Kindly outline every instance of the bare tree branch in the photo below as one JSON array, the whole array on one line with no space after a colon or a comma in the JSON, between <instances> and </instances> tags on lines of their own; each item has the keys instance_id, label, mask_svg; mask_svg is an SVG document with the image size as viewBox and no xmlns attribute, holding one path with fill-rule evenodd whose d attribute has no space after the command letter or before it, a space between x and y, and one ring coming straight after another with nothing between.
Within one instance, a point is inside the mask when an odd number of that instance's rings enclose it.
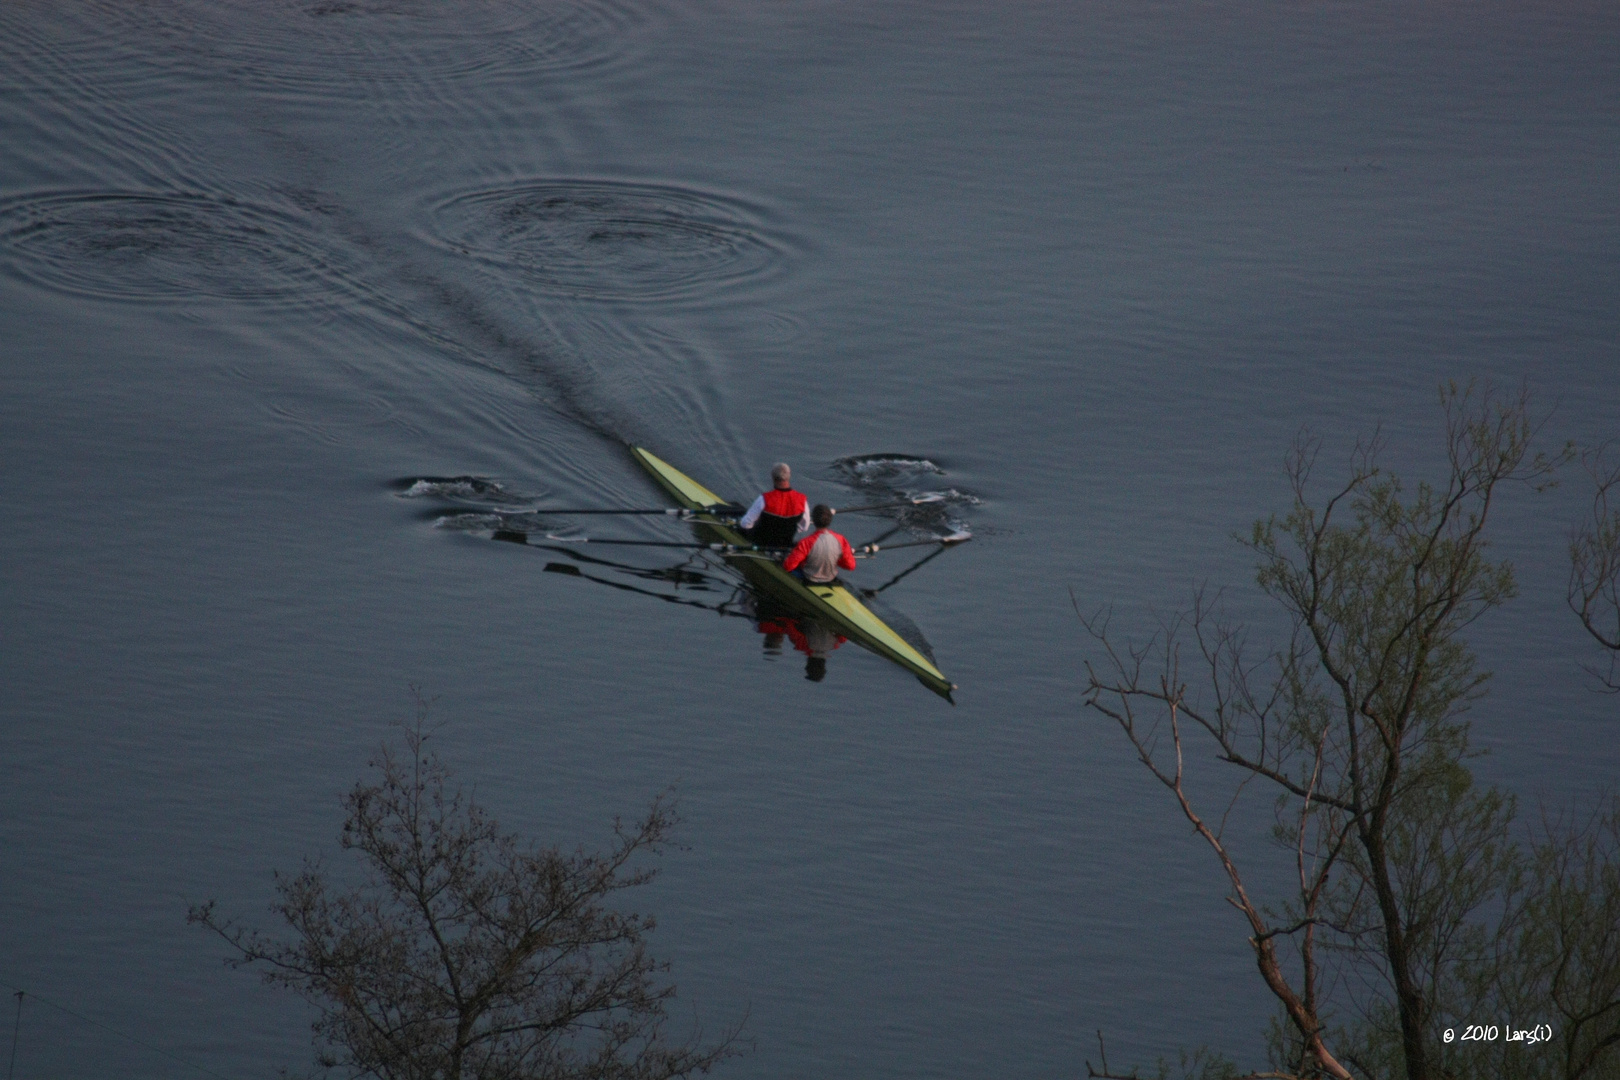
<instances>
[{"instance_id":1,"label":"bare tree branch","mask_svg":"<svg viewBox=\"0 0 1620 1080\"><path fill-rule=\"evenodd\" d=\"M230 966L259 966L267 982L294 990L321 1009L313 1026L320 1063L387 1080L581 1080L612 1075L657 1080L701 1074L740 1050L735 1029L713 1044L669 1040L664 1033L667 1007L676 992L657 978L668 966L649 957L645 940L655 921L606 906L613 894L648 883L657 871L641 861L663 849L678 818L666 796L657 798L644 818L629 826L615 822L615 842L604 852L561 853L503 833L483 809L449 784L450 773L428 748L421 715L398 746L385 746L374 762L378 779L357 784L347 796L341 848L358 855L366 875L359 886L344 892L331 883L321 863L307 863L298 875L275 875L279 900L271 907L292 932L291 940L275 939L218 917L213 901L194 906L188 917L231 945Z\"/></svg>"},{"instance_id":2,"label":"bare tree branch","mask_svg":"<svg viewBox=\"0 0 1620 1080\"><path fill-rule=\"evenodd\" d=\"M1620 462L1613 458L1614 443L1583 452L1582 462L1595 487L1591 515L1571 533L1567 602L1591 637L1610 653L1607 671L1587 667L1609 692L1620 693L1620 497Z\"/></svg>"}]
</instances>

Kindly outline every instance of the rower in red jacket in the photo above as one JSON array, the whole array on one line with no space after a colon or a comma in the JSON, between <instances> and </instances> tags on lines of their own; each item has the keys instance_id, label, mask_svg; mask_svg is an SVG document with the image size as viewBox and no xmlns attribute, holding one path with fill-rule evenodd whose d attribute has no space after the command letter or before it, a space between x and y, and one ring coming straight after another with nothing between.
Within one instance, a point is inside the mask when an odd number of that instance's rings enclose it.
<instances>
[{"instance_id":1,"label":"rower in red jacket","mask_svg":"<svg viewBox=\"0 0 1620 1080\"><path fill-rule=\"evenodd\" d=\"M809 584L830 584L838 579L838 569L853 570L857 567L853 552L846 538L829 528L834 515L832 508L824 504L819 504L810 512L816 531L799 542L783 561L783 569L792 572Z\"/></svg>"},{"instance_id":2,"label":"rower in red jacket","mask_svg":"<svg viewBox=\"0 0 1620 1080\"><path fill-rule=\"evenodd\" d=\"M773 489L757 497L739 522L740 527L747 532L754 543L763 547L787 547L792 545L798 536L811 530L811 521L806 497L791 488L791 469L786 463L777 463L772 468Z\"/></svg>"}]
</instances>

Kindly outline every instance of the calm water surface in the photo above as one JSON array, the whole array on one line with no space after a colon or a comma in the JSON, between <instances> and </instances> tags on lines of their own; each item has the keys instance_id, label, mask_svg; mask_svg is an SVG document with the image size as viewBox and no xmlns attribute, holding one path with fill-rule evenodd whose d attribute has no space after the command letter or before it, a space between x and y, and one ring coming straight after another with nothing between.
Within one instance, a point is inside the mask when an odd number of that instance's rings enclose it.
<instances>
[{"instance_id":1,"label":"calm water surface","mask_svg":"<svg viewBox=\"0 0 1620 1080\"><path fill-rule=\"evenodd\" d=\"M682 793L685 842L646 899L681 993L676 1019L721 1027L746 1011L757 1051L723 1070L729 1076L1073 1076L1103 1028L1119 1061L1207 1041L1252 1056L1269 1009L1211 864L1109 730L1079 708L1084 641L1068 593L1140 627L1202 580L1233 587L1233 606L1273 630L1230 532L1286 503L1281 457L1304 424L1324 434L1334 470L1357 435L1382 425L1400 469L1434 475L1441 379L1526 380L1549 410L1548 443L1620 436L1620 16L1613 5L1198 4L678 4L561 0L537 4L11 3L0 10L0 482L8 523L0 535L0 977L106 1026L27 1004L16 1076L193 1076L166 1053L226 1076L265 1076L308 1061L305 1007L219 965L220 948L182 923L187 902L211 896L251 918L272 898L270 871L334 849L339 799L419 687L435 700L441 750L507 825L562 842L593 841L669 784ZM729 496L757 491L772 460L789 460L812 497L842 505L888 489L952 493L921 531L968 527L977 537L883 593L961 686L954 709L883 660L845 644L816 683L791 648L773 654L750 622L543 570L563 556L489 540L490 514L534 506L660 504L623 448L643 443ZM1620 768L1615 699L1592 694L1579 666L1597 659L1563 606L1564 536L1585 498L1575 476L1556 493L1504 503L1496 542L1519 567L1523 594L1473 638L1498 680L1475 714L1484 775L1530 797L1591 793ZM589 521L589 534L677 540L667 524ZM895 552L854 575L872 587L910 565ZM873 474L839 463L872 453L920 460ZM467 477L489 484L412 487L422 477Z\"/></svg>"}]
</instances>

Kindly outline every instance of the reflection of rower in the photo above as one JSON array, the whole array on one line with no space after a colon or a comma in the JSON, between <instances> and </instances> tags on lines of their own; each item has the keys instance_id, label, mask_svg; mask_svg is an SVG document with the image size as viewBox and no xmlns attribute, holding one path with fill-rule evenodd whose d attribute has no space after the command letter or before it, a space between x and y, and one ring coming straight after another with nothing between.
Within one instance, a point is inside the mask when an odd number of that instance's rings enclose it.
<instances>
[{"instance_id":1,"label":"reflection of rower","mask_svg":"<svg viewBox=\"0 0 1620 1080\"><path fill-rule=\"evenodd\" d=\"M811 521L806 496L792 489L790 467L784 463L777 463L772 468L773 489L757 497L739 522L740 527L747 532L754 543L762 547L790 547L799 535L811 531Z\"/></svg>"},{"instance_id":2,"label":"reflection of rower","mask_svg":"<svg viewBox=\"0 0 1620 1080\"><path fill-rule=\"evenodd\" d=\"M806 679L820 682L826 675L826 656L847 640L814 620L805 620L784 616L761 618L757 624L758 630L765 635L765 648L768 653L779 650L784 634L795 648L806 655Z\"/></svg>"}]
</instances>

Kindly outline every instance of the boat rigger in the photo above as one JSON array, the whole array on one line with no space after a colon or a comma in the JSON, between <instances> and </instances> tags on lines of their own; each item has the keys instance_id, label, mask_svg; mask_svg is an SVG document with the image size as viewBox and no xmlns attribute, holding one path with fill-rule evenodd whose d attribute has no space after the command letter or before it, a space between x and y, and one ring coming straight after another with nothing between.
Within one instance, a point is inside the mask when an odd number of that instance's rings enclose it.
<instances>
[{"instance_id":1,"label":"boat rigger","mask_svg":"<svg viewBox=\"0 0 1620 1080\"><path fill-rule=\"evenodd\" d=\"M933 663L878 617L842 581L825 585L808 583L783 570L778 560L767 553L751 550L755 546L730 523L738 507L644 448L632 446L630 452L690 517L686 517L722 554L757 589L780 602L826 624L851 640L913 673L926 687L950 701L955 685L948 681Z\"/></svg>"}]
</instances>

